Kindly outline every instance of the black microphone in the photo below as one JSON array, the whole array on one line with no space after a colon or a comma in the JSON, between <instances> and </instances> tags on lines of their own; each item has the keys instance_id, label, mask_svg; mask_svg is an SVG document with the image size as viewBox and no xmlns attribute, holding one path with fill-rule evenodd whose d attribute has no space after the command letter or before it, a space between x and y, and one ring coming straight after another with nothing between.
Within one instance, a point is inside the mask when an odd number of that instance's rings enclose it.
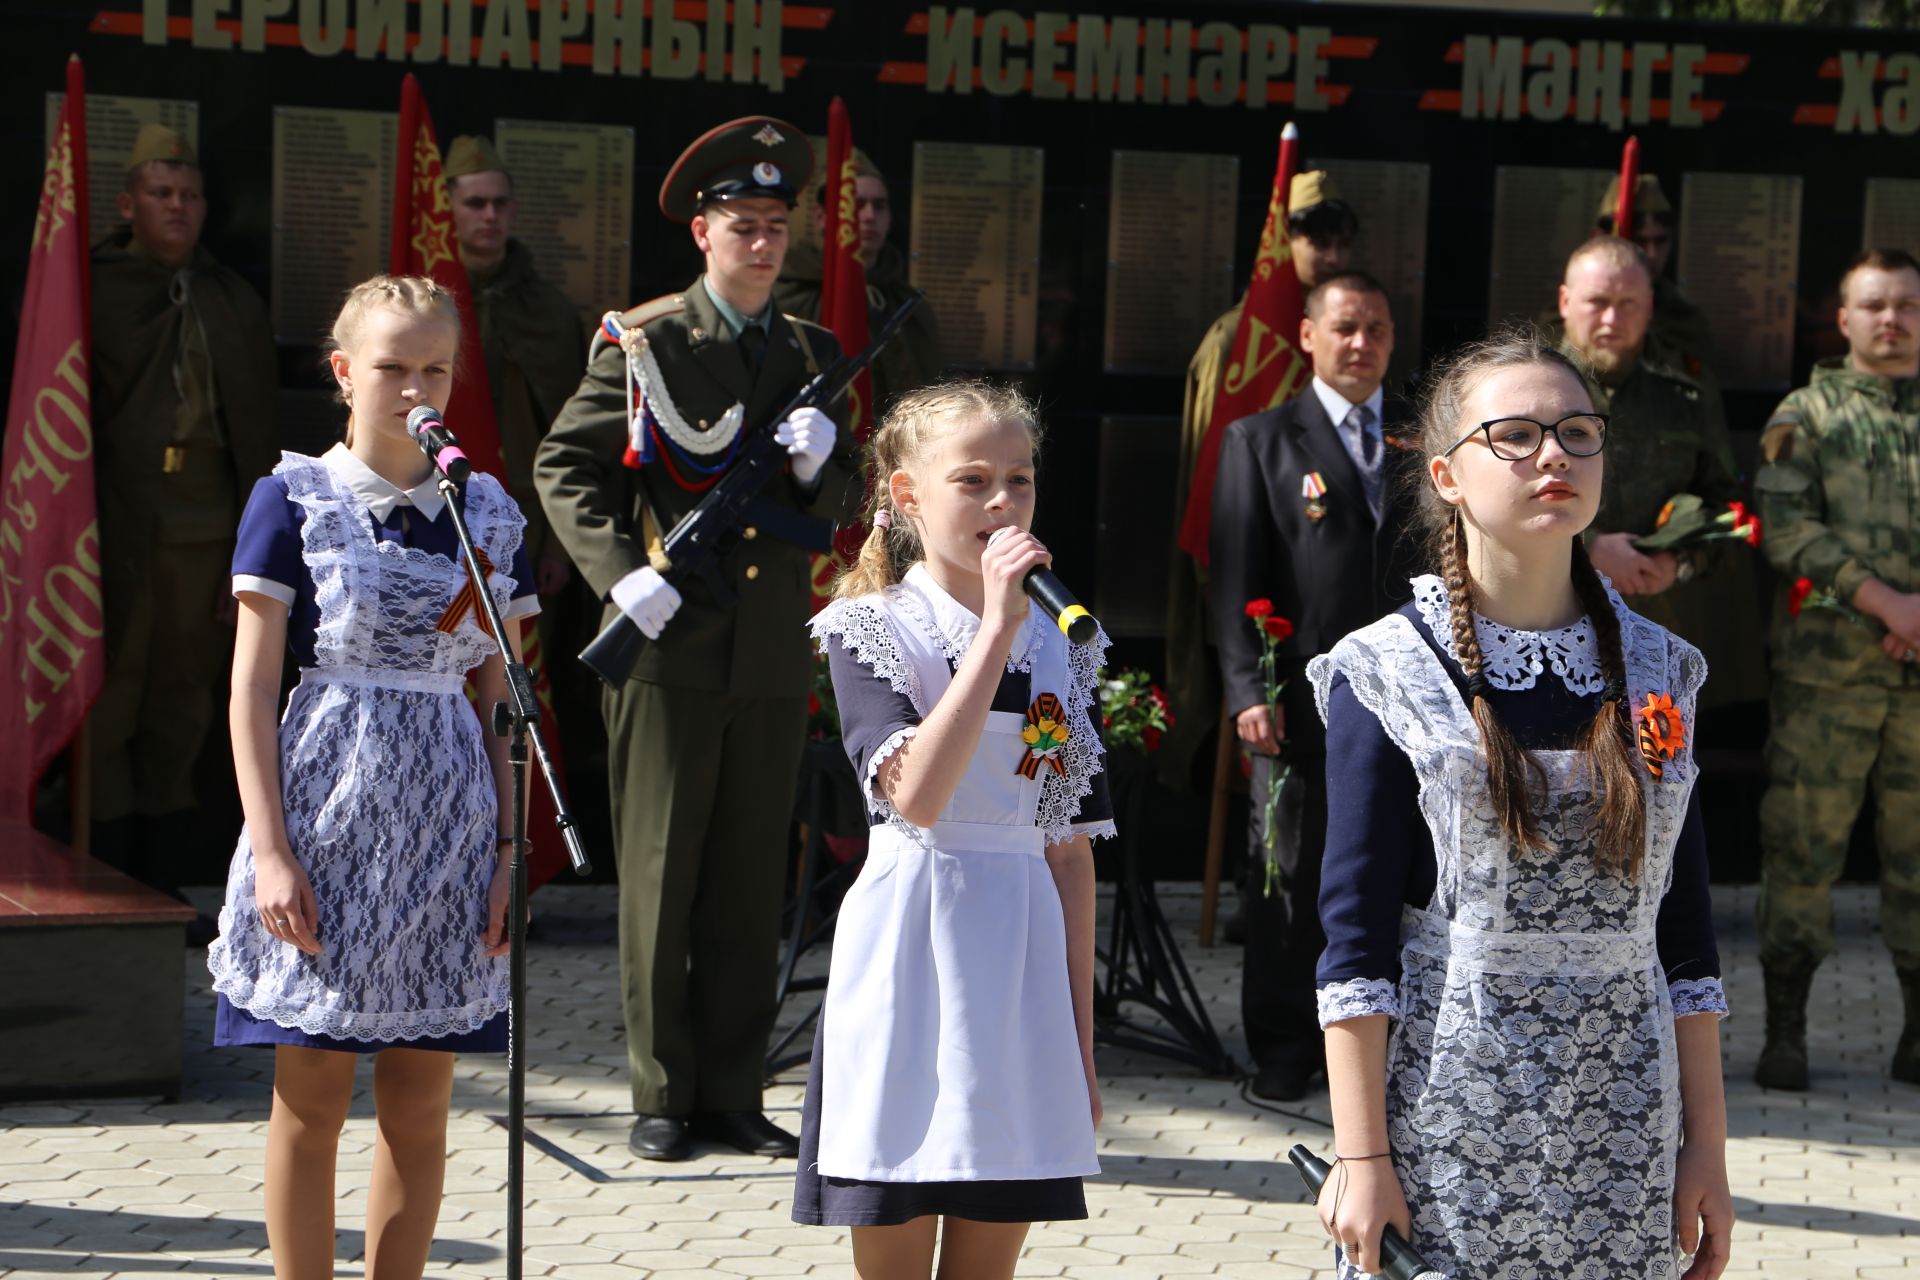
<instances>
[{"instance_id":1,"label":"black microphone","mask_svg":"<svg viewBox=\"0 0 1920 1280\"><path fill-rule=\"evenodd\" d=\"M1025 593L1044 608L1071 642L1082 645L1091 642L1099 631L1097 620L1048 568L1036 567L1028 572L1022 583ZM988 538L989 545L1003 533L1017 526L1004 526Z\"/></svg>"},{"instance_id":2,"label":"black microphone","mask_svg":"<svg viewBox=\"0 0 1920 1280\"><path fill-rule=\"evenodd\" d=\"M1422 1259L1391 1225L1384 1228L1380 1248L1380 1260L1384 1269L1382 1274L1392 1280L1446 1280L1445 1276ZM1332 1168L1302 1144L1296 1144L1289 1152L1289 1157L1316 1200Z\"/></svg>"},{"instance_id":3,"label":"black microphone","mask_svg":"<svg viewBox=\"0 0 1920 1280\"><path fill-rule=\"evenodd\" d=\"M408 433L422 451L443 475L457 484L465 482L471 474L472 465L445 424L437 407L423 404L413 409L406 418Z\"/></svg>"}]
</instances>

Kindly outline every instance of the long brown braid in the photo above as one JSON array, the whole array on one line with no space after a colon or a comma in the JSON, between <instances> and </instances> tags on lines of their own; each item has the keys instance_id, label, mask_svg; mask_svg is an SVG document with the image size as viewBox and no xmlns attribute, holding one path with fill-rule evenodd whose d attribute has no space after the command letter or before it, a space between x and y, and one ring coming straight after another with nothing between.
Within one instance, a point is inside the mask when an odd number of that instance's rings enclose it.
<instances>
[{"instance_id":1,"label":"long brown braid","mask_svg":"<svg viewBox=\"0 0 1920 1280\"><path fill-rule=\"evenodd\" d=\"M1473 618L1475 601L1462 514L1428 483L1419 510L1433 561L1437 563L1447 592L1452 647L1466 677L1467 699L1487 762L1489 797L1503 831L1520 852L1544 848L1531 802L1545 775L1538 761L1519 747L1493 708ZM1646 799L1629 729L1624 655L1619 619L1580 538L1573 539L1571 581L1595 631L1605 684L1602 705L1579 743L1599 802L1600 839L1595 862L1630 878L1637 874L1643 855L1646 824ZM1419 440L1423 457L1438 458L1461 437L1465 400L1479 380L1496 371L1530 365L1557 366L1579 378L1580 370L1537 328L1521 326L1500 331L1460 350L1437 367L1429 379L1421 406Z\"/></svg>"}]
</instances>

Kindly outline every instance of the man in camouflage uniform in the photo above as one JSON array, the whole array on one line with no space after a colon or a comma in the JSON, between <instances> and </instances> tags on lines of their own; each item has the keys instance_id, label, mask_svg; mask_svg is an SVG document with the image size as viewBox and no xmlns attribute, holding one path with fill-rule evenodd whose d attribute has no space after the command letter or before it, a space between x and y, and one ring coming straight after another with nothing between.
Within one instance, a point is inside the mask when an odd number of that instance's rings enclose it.
<instances>
[{"instance_id":1,"label":"man in camouflage uniform","mask_svg":"<svg viewBox=\"0 0 1920 1280\"><path fill-rule=\"evenodd\" d=\"M1881 928L1902 986L1906 1022L1889 1071L1895 1079L1920 1085L1920 666L1920 436L1920 261L1902 250L1879 250L1857 258L1841 280L1838 322L1850 354L1816 365L1810 385L1791 392L1769 420L1755 488L1767 530L1765 551L1783 580L1775 612L1770 784L1762 806L1762 889L1758 919L1767 1000L1766 1041L1754 1078L1770 1088L1806 1089L1808 1082L1805 1012L1813 971L1834 947L1830 887L1843 869L1851 831L1872 779L1881 866ZM1840 608L1803 604L1802 578Z\"/></svg>"},{"instance_id":2,"label":"man in camouflage uniform","mask_svg":"<svg viewBox=\"0 0 1920 1280\"><path fill-rule=\"evenodd\" d=\"M92 248L92 396L95 415L107 654L107 678L90 718L95 852L151 885L175 893L186 870L195 808L194 771L232 655L231 555L238 518L252 484L277 461L277 361L268 314L256 291L199 243L207 207L197 157L179 133L151 123L137 137L117 209L124 224ZM203 915L188 933L191 941L211 940L213 922Z\"/></svg>"},{"instance_id":3,"label":"man in camouflage uniform","mask_svg":"<svg viewBox=\"0 0 1920 1280\"><path fill-rule=\"evenodd\" d=\"M770 418L840 352L829 332L781 313L771 295L787 247L789 212L812 164L804 134L783 121L754 116L721 125L689 145L661 185L660 210L690 228L707 270L684 290L614 316L593 341L586 375L539 448L534 477L553 529L614 621L624 613L646 637L631 675L603 699L620 890L620 953L635 1122L628 1145L645 1159L685 1160L693 1138L709 1138L752 1154L794 1157L799 1143L762 1114L764 1055L777 1010L774 997L787 840L802 753L813 658L804 623L811 612L809 547L823 548L856 485L850 451L829 414L808 407L775 424ZM698 577L677 589L661 575L661 539L727 469L744 430L767 430L791 455L790 471L763 488L753 522L716 567L726 600ZM629 398L629 358L638 390Z\"/></svg>"},{"instance_id":4,"label":"man in camouflage uniform","mask_svg":"<svg viewBox=\"0 0 1920 1280\"><path fill-rule=\"evenodd\" d=\"M1713 353L1711 329L1707 316L1668 273L1675 245L1676 215L1655 176L1642 173L1635 186L1634 225L1626 235L1646 255L1653 277L1653 307L1647 339L1651 347L1689 376L1699 379L1709 376ZM1620 187L1618 175L1607 187L1596 216L1595 228L1605 234L1613 234Z\"/></svg>"},{"instance_id":5,"label":"man in camouflage uniform","mask_svg":"<svg viewBox=\"0 0 1920 1280\"><path fill-rule=\"evenodd\" d=\"M1725 544L1642 553L1633 542L1656 531L1664 504L1678 494L1694 494L1713 512L1742 496L1719 397L1712 388L1660 358L1647 341L1653 298L1651 267L1637 246L1616 237L1601 235L1570 254L1559 296L1563 351L1584 368L1595 409L1610 416L1601 506L1587 536L1590 555L1634 609L1701 647L1714 673L1703 706L1764 698L1764 669L1751 620L1758 616L1746 546ZM1724 609L1718 618L1706 604L1709 598ZM1731 591L1745 604L1724 606Z\"/></svg>"}]
</instances>

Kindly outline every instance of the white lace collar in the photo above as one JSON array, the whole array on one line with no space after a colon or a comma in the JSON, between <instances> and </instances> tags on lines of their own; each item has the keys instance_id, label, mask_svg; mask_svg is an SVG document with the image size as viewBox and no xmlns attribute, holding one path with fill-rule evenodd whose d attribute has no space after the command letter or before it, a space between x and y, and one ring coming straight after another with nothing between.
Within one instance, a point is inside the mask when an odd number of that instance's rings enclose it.
<instances>
[{"instance_id":1,"label":"white lace collar","mask_svg":"<svg viewBox=\"0 0 1920 1280\"><path fill-rule=\"evenodd\" d=\"M378 474L343 443L337 443L319 458L334 477L364 503L376 522L384 523L396 507L409 506L416 508L430 521L436 520L445 502L437 487L437 479L430 474L428 479L410 489L403 489Z\"/></svg>"},{"instance_id":2,"label":"white lace collar","mask_svg":"<svg viewBox=\"0 0 1920 1280\"><path fill-rule=\"evenodd\" d=\"M1474 625L1483 660L1483 672L1493 688L1509 691L1533 689L1538 676L1550 668L1570 692L1580 697L1603 692L1606 682L1599 658L1596 634L1591 619L1585 615L1568 627L1538 632L1507 627L1475 612ZM1414 600L1424 622L1457 663L1446 587L1438 576L1424 575L1413 580Z\"/></svg>"},{"instance_id":3,"label":"white lace collar","mask_svg":"<svg viewBox=\"0 0 1920 1280\"><path fill-rule=\"evenodd\" d=\"M942 588L922 563L915 563L904 576L903 584L914 589L927 606L927 621L932 627L948 660L957 667L970 648L981 626L981 619ZM1031 604L1027 619L1023 621L1010 647L1007 667L1009 671L1030 671L1035 627Z\"/></svg>"}]
</instances>

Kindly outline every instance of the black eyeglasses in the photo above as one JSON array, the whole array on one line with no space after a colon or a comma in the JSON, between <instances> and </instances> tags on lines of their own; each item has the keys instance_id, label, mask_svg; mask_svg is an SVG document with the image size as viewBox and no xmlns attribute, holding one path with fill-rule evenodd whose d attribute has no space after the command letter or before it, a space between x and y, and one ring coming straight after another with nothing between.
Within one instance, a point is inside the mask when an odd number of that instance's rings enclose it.
<instances>
[{"instance_id":1,"label":"black eyeglasses","mask_svg":"<svg viewBox=\"0 0 1920 1280\"><path fill-rule=\"evenodd\" d=\"M1535 455L1542 446L1548 434L1552 434L1564 452L1571 456L1586 457L1597 455L1604 449L1609 418L1607 414L1575 412L1549 425L1518 416L1484 421L1447 449L1441 456L1447 457L1473 438L1476 433L1484 433L1491 450L1496 457L1508 461L1522 461Z\"/></svg>"}]
</instances>

